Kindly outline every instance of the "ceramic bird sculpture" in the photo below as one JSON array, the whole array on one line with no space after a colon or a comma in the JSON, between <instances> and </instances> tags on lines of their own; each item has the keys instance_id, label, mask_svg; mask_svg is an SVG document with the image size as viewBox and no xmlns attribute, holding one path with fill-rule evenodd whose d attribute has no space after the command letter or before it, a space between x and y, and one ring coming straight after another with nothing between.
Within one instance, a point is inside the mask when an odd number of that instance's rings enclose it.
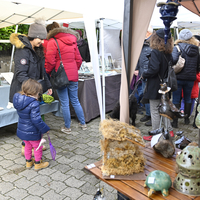
<instances>
[{"instance_id":1,"label":"ceramic bird sculpture","mask_svg":"<svg viewBox=\"0 0 200 200\"><path fill-rule=\"evenodd\" d=\"M169 98L169 93L167 93L171 90L169 89L171 88L167 87L166 83L162 83L164 84L160 84L161 86L160 90L158 92L162 94L161 97L161 102L158 106L158 108L160 115L166 117L171 120L175 118L182 118L186 117L185 115L181 113L179 109L177 109L175 105L171 102Z\"/></svg>"},{"instance_id":2,"label":"ceramic bird sculpture","mask_svg":"<svg viewBox=\"0 0 200 200\"><path fill-rule=\"evenodd\" d=\"M98 189L93 199L94 200L106 200L106 198L104 196L103 191L103 187L100 191L100 189Z\"/></svg>"}]
</instances>

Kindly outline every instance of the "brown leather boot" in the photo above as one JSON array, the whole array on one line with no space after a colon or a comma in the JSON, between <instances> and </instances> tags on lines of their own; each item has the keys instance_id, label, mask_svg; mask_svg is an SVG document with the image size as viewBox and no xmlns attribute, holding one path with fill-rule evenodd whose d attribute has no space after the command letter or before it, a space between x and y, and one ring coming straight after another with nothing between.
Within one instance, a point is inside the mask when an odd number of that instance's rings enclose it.
<instances>
[{"instance_id":1,"label":"brown leather boot","mask_svg":"<svg viewBox=\"0 0 200 200\"><path fill-rule=\"evenodd\" d=\"M40 169L47 168L49 166L49 162L44 162L41 160L36 162L35 161L35 165L34 163L35 167L34 170L37 171L42 170Z\"/></svg>"},{"instance_id":2,"label":"brown leather boot","mask_svg":"<svg viewBox=\"0 0 200 200\"><path fill-rule=\"evenodd\" d=\"M33 164L34 166L34 160L36 159L32 159L30 160L26 160L26 168L28 169L32 168Z\"/></svg>"}]
</instances>

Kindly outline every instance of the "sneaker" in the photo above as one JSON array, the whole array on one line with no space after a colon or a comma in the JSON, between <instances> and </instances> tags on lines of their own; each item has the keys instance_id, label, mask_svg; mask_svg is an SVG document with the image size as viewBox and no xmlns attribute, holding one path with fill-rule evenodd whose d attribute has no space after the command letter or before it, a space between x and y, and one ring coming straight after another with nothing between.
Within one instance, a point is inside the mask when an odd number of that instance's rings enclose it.
<instances>
[{"instance_id":1,"label":"sneaker","mask_svg":"<svg viewBox=\"0 0 200 200\"><path fill-rule=\"evenodd\" d=\"M67 133L67 134L71 132L71 129L70 128L62 127L61 130L62 132Z\"/></svg>"},{"instance_id":2,"label":"sneaker","mask_svg":"<svg viewBox=\"0 0 200 200\"><path fill-rule=\"evenodd\" d=\"M141 122L145 122L151 119L151 116L148 116L146 115L140 119Z\"/></svg>"},{"instance_id":3,"label":"sneaker","mask_svg":"<svg viewBox=\"0 0 200 200\"><path fill-rule=\"evenodd\" d=\"M86 130L87 129L87 125L85 124L84 124L79 123L79 126L83 129L81 130Z\"/></svg>"},{"instance_id":4,"label":"sneaker","mask_svg":"<svg viewBox=\"0 0 200 200\"><path fill-rule=\"evenodd\" d=\"M148 141L152 141L151 140L153 136L143 136L143 139Z\"/></svg>"},{"instance_id":5,"label":"sneaker","mask_svg":"<svg viewBox=\"0 0 200 200\"><path fill-rule=\"evenodd\" d=\"M146 126L152 126L152 124L151 120L150 120L146 122L145 125Z\"/></svg>"},{"instance_id":6,"label":"sneaker","mask_svg":"<svg viewBox=\"0 0 200 200\"><path fill-rule=\"evenodd\" d=\"M40 169L47 168L49 166L49 162L44 162L41 160L37 162L35 162L34 166L35 164L35 166L34 170L37 171L42 170Z\"/></svg>"}]
</instances>

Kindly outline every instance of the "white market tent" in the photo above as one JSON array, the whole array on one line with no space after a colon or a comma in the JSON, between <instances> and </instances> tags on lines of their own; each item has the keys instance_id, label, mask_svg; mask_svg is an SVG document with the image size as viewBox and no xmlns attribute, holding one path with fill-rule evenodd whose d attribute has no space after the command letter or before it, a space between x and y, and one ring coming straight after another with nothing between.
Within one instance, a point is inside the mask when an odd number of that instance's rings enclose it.
<instances>
[{"instance_id":1,"label":"white market tent","mask_svg":"<svg viewBox=\"0 0 200 200\"><path fill-rule=\"evenodd\" d=\"M98 56L97 47L92 44L96 44L95 19L103 18L107 18L122 21L123 19L123 11L129 9L132 14L132 17L128 16L129 12L125 12L124 16L123 35L124 44L122 47L122 77L121 81L120 104L121 104L120 113L121 113L120 120L129 123L128 94L128 86L127 82L130 83L131 79L130 79L133 75L135 68L142 46L148 26L149 26L152 14L155 9L156 0L113 0L103 0L99 1L95 0L76 0L72 1L66 0L65 1L61 0L54 1L50 0L46 1L46 0L40 1L42 0L17 0L18 2L28 4L35 6L43 7L63 11L63 10L78 13L83 14L91 54L93 69L97 70L95 74L96 87L97 89L101 88L100 85L98 67ZM156 27L160 24L161 28L165 26L160 23L161 21L159 12L158 11L158 17L156 17L159 22L154 22ZM101 113L102 108L101 89L100 91L100 96L98 93L98 97L100 110ZM8 8L2 10L2 0L0 0L1 5L0 10L0 20L2 13L7 12ZM131 35L131 42L126 42L129 40L125 40ZM131 57L127 58L127 53L131 54ZM129 26L131 31L127 31ZM177 16L179 20L179 12ZM10 2L12 0L6 0ZM130 20L130 22L127 26L127 24Z\"/></svg>"}]
</instances>

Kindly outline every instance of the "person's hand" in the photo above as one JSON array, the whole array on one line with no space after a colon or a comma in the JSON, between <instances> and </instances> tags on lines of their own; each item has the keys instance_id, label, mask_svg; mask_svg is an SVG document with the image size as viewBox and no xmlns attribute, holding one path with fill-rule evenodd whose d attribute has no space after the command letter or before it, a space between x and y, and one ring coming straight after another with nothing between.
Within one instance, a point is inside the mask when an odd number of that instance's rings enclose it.
<instances>
[{"instance_id":1,"label":"person's hand","mask_svg":"<svg viewBox=\"0 0 200 200\"><path fill-rule=\"evenodd\" d=\"M52 95L52 89L48 89L47 95Z\"/></svg>"},{"instance_id":2,"label":"person's hand","mask_svg":"<svg viewBox=\"0 0 200 200\"><path fill-rule=\"evenodd\" d=\"M138 76L139 72L139 70L135 70L134 75L137 76Z\"/></svg>"}]
</instances>

